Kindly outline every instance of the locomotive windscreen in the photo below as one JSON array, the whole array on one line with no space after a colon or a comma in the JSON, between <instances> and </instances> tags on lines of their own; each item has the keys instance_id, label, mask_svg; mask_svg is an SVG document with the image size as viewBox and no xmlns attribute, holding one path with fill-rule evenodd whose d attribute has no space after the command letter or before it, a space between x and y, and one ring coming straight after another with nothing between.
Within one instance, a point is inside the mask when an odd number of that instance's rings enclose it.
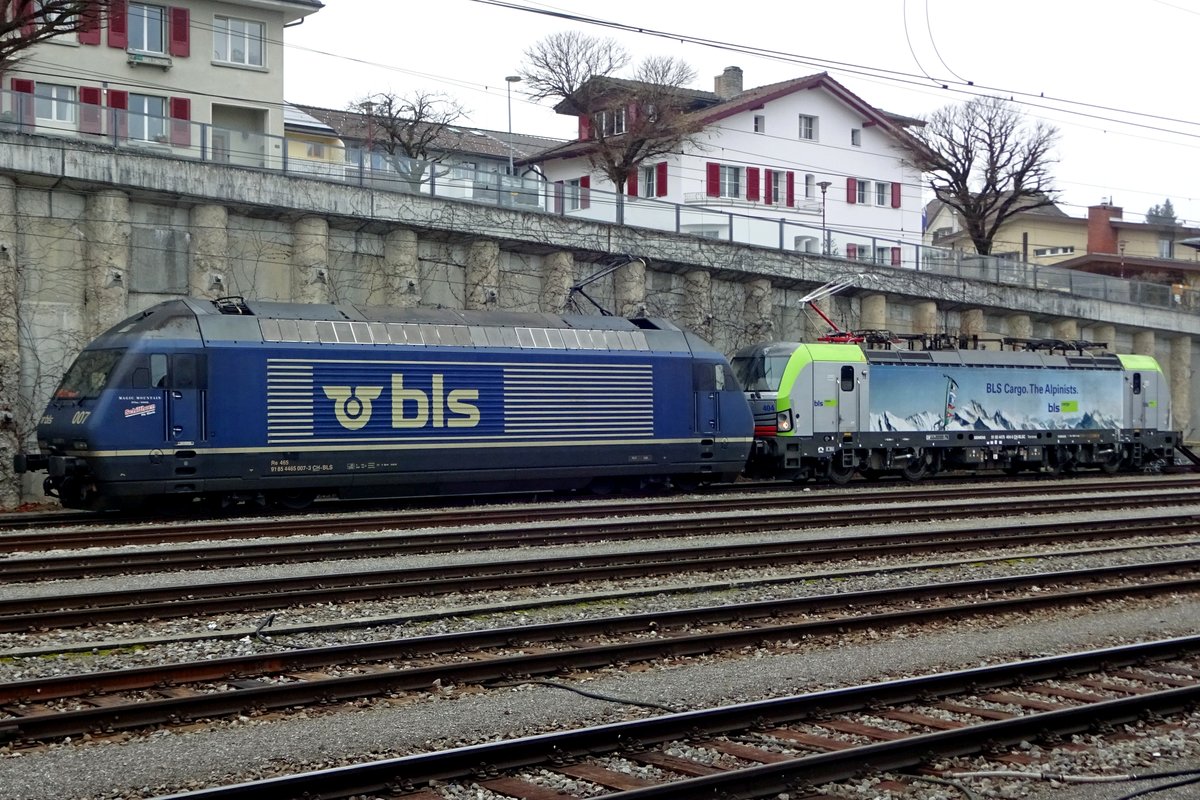
<instances>
[{"instance_id":1,"label":"locomotive windscreen","mask_svg":"<svg viewBox=\"0 0 1200 800\"><path fill-rule=\"evenodd\" d=\"M86 350L80 353L64 377L54 395L54 399L67 400L97 398L111 376L113 370L125 353L124 349L106 349L104 350Z\"/></svg>"},{"instance_id":2,"label":"locomotive windscreen","mask_svg":"<svg viewBox=\"0 0 1200 800\"><path fill-rule=\"evenodd\" d=\"M774 348L757 348L735 355L731 362L732 371L745 391L778 391L784 372L792 354L792 350L785 351Z\"/></svg>"}]
</instances>

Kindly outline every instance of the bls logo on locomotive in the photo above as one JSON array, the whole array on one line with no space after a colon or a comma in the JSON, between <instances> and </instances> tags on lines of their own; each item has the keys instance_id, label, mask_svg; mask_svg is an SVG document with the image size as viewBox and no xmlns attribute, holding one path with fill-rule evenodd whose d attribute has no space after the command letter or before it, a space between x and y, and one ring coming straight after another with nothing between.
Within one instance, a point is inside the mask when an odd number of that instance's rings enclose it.
<instances>
[{"instance_id":1,"label":"bls logo on locomotive","mask_svg":"<svg viewBox=\"0 0 1200 800\"><path fill-rule=\"evenodd\" d=\"M479 400L479 391L475 389L454 389L447 392L444 388L444 375L433 373L429 392L414 388L405 388L403 374L393 374L391 382L391 427L395 429L412 429L430 426L437 428L469 428L477 426L481 420L478 406L470 401ZM336 420L347 430L358 430L369 424L373 411L373 402L382 395L384 386L324 386L323 390L327 398L333 401Z\"/></svg>"}]
</instances>

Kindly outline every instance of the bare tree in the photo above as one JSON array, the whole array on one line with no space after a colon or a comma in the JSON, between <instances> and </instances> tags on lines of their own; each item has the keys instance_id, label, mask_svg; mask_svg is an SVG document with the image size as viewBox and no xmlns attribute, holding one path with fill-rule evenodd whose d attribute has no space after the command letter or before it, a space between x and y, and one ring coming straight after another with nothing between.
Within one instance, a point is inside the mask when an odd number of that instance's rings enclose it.
<instances>
[{"instance_id":1,"label":"bare tree","mask_svg":"<svg viewBox=\"0 0 1200 800\"><path fill-rule=\"evenodd\" d=\"M1050 153L1058 138L1058 128L1040 121L1030 126L1009 102L993 97L980 97L958 105L944 107L932 114L923 128L914 128L910 132L916 143L910 150L911 162L925 174L936 197L958 213L978 253L989 255L996 232L1008 218L1025 211L1053 205L1055 192L1049 167L1057 161Z\"/></svg>"},{"instance_id":2,"label":"bare tree","mask_svg":"<svg viewBox=\"0 0 1200 800\"><path fill-rule=\"evenodd\" d=\"M9 0L0 3L0 74L11 69L28 49L44 41L69 33L92 29L98 26L109 5L109 0L41 0L21 2Z\"/></svg>"},{"instance_id":3,"label":"bare tree","mask_svg":"<svg viewBox=\"0 0 1200 800\"><path fill-rule=\"evenodd\" d=\"M619 201L631 171L647 160L679 150L685 143L694 143L704 124L690 113L695 95L685 87L696 78L694 69L686 63L673 57L660 56L647 58L640 63L629 80L614 76L629 63L629 56L613 40L592 38L573 31L549 36L526 50L522 79L534 100L559 99L558 111L586 116L591 147L586 154L593 169L604 175L616 188Z\"/></svg>"},{"instance_id":4,"label":"bare tree","mask_svg":"<svg viewBox=\"0 0 1200 800\"><path fill-rule=\"evenodd\" d=\"M351 110L361 115L366 125L366 150L384 152L390 165L414 192L426 178L431 165L442 162L457 146L463 134L453 126L466 114L464 110L455 100L441 93L419 90L403 96L385 92L370 95L353 104Z\"/></svg>"}]
</instances>

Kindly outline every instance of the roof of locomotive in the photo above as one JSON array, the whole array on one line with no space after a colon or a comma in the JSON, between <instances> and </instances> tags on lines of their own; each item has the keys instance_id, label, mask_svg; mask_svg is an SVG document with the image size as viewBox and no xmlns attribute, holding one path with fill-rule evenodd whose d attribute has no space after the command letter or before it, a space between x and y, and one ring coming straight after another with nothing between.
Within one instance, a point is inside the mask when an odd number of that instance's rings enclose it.
<instances>
[{"instance_id":1,"label":"roof of locomotive","mask_svg":"<svg viewBox=\"0 0 1200 800\"><path fill-rule=\"evenodd\" d=\"M589 350L634 350L668 352L716 352L706 341L664 319L534 313L469 311L449 309L372 307L347 304L307 304L225 298L214 300L186 298L162 302L126 319L93 342L92 347L114 346L127 335L145 338L202 339L206 342L307 342L318 344L433 345L473 347L562 348ZM584 333L563 338L567 330Z\"/></svg>"},{"instance_id":2,"label":"roof of locomotive","mask_svg":"<svg viewBox=\"0 0 1200 800\"><path fill-rule=\"evenodd\" d=\"M858 344L801 343L797 342L766 342L743 349L735 357L772 356L788 355L803 347L813 361L841 361L850 348L856 351L854 360L859 360L859 353L870 364L894 364L917 365L926 364L995 367L1010 366L1023 367L1121 369L1122 357L1111 353L1087 351L1077 354L1059 354L1029 350L995 350L950 348L937 350L882 349L861 348Z\"/></svg>"}]
</instances>

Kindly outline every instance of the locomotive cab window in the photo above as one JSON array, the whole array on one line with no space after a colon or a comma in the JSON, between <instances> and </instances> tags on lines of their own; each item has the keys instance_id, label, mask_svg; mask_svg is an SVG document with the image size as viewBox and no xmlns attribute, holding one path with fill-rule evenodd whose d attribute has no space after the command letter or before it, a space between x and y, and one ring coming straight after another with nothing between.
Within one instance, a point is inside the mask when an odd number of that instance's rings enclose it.
<instances>
[{"instance_id":1,"label":"locomotive cab window","mask_svg":"<svg viewBox=\"0 0 1200 800\"><path fill-rule=\"evenodd\" d=\"M85 399L98 397L101 391L107 384L114 369L126 352L122 350L91 350L81 352L64 377L54 395L54 399Z\"/></svg>"},{"instance_id":2,"label":"locomotive cab window","mask_svg":"<svg viewBox=\"0 0 1200 800\"><path fill-rule=\"evenodd\" d=\"M855 368L852 366L842 366L840 370L840 377L841 391L846 392L853 391L855 387Z\"/></svg>"},{"instance_id":3,"label":"locomotive cab window","mask_svg":"<svg viewBox=\"0 0 1200 800\"><path fill-rule=\"evenodd\" d=\"M1142 390L1142 377L1140 373L1134 373L1132 380L1132 388L1133 394L1141 394Z\"/></svg>"}]
</instances>

